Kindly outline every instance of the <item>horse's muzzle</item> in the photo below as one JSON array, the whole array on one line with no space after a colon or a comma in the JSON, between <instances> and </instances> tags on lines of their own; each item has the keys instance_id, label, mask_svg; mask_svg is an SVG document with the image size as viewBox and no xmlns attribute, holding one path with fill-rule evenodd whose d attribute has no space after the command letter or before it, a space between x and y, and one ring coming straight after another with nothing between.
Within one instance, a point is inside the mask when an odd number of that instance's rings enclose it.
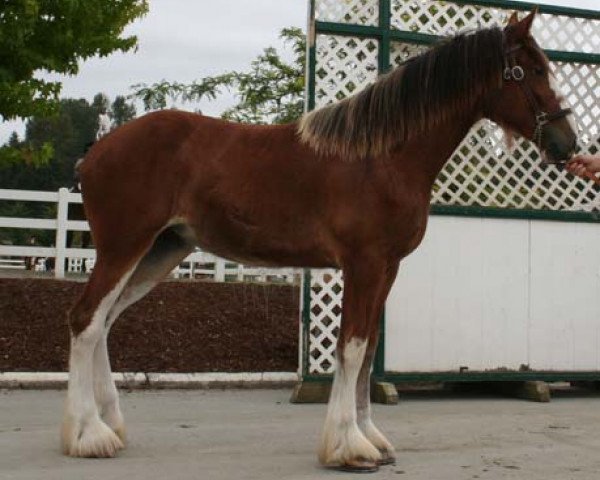
<instances>
[{"instance_id":1,"label":"horse's muzzle","mask_svg":"<svg viewBox=\"0 0 600 480\"><path fill-rule=\"evenodd\" d=\"M541 147L543 162L545 164L551 164L564 165L572 158L576 151L577 147L577 135L570 131L565 132L564 130L557 128L550 124L544 127L542 143Z\"/></svg>"}]
</instances>

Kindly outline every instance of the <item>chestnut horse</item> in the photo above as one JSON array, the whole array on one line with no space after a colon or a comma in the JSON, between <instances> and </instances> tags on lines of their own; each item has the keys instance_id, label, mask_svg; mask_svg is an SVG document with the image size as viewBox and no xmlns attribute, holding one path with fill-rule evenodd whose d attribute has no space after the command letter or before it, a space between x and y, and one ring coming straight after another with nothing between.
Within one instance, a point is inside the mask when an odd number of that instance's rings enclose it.
<instances>
[{"instance_id":1,"label":"chestnut horse","mask_svg":"<svg viewBox=\"0 0 600 480\"><path fill-rule=\"evenodd\" d=\"M69 315L71 339L69 384L62 433L64 452L71 456L108 457L124 446L125 428L107 352L107 334L121 311L144 296L196 246L241 263L268 266L325 267L342 268L344 276L342 321L337 347L337 364L319 454L322 465L367 472L394 460L394 448L372 422L369 399L369 376L378 336L378 320L401 260L419 245L426 229L432 185L440 169L475 122L484 117L535 142L551 161L570 158L577 139L554 85L547 58L529 33L535 11L520 21L513 15L506 28L485 29L451 38L390 72L355 96L305 115L298 124L264 126L236 124L187 112L164 111L148 114L112 132L93 147L79 167L84 203L97 251L97 262L86 288Z\"/></svg>"}]
</instances>

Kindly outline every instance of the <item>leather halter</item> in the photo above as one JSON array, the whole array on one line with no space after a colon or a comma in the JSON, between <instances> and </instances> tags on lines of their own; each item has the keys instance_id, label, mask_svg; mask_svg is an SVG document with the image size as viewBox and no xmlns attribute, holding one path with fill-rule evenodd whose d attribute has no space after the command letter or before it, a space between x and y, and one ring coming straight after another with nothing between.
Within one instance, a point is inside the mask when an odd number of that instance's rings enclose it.
<instances>
[{"instance_id":1,"label":"leather halter","mask_svg":"<svg viewBox=\"0 0 600 480\"><path fill-rule=\"evenodd\" d=\"M541 150L542 146L543 127L547 124L551 122L564 117L572 113L571 108L563 108L551 113L544 111L540 106L535 97L531 88L525 79L526 78L525 69L516 63L515 52L524 46L519 44L505 49L505 55L503 75L504 81L515 81L520 86L535 117L535 127L533 137L533 141Z\"/></svg>"}]
</instances>

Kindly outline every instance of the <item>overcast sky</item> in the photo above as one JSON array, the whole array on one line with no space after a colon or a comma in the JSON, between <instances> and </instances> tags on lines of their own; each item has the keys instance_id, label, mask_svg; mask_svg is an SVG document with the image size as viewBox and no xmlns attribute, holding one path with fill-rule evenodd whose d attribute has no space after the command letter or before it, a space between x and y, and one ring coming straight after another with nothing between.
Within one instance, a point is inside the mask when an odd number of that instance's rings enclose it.
<instances>
[{"instance_id":1,"label":"overcast sky","mask_svg":"<svg viewBox=\"0 0 600 480\"><path fill-rule=\"evenodd\" d=\"M62 96L91 99L98 92L106 93L112 100L113 96L130 94L130 85L143 82L149 84L165 79L185 82L234 69L245 69L254 58L268 45L280 47L279 32L283 27L296 26L306 29L307 0L150 0L150 10L147 15L130 26L126 32L138 36L139 47L137 51L124 54L116 53L103 59L93 58L81 65L79 74L73 77L41 76L48 79L61 79L63 83ZM600 0L546 0L542 3L592 9L600 9ZM205 101L200 106L205 114L218 115L232 103L231 97L215 101ZM4 143L14 129L22 136L24 129L22 121L0 123L0 143Z\"/></svg>"}]
</instances>

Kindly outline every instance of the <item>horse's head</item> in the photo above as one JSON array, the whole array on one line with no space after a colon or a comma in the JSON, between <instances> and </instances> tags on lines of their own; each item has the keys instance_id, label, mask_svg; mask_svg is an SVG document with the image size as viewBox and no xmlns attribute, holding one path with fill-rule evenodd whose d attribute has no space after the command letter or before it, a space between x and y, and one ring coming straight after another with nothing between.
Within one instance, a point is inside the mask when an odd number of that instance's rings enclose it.
<instances>
[{"instance_id":1,"label":"horse's head","mask_svg":"<svg viewBox=\"0 0 600 480\"><path fill-rule=\"evenodd\" d=\"M571 111L567 108L546 56L529 32L536 13L535 10L521 21L513 14L504 30L504 68L501 88L490 98L486 112L487 116L498 123L509 132L515 132L534 142L541 151L544 158L548 163L562 163L570 159L574 152L577 140L576 128L571 116Z\"/></svg>"}]
</instances>

